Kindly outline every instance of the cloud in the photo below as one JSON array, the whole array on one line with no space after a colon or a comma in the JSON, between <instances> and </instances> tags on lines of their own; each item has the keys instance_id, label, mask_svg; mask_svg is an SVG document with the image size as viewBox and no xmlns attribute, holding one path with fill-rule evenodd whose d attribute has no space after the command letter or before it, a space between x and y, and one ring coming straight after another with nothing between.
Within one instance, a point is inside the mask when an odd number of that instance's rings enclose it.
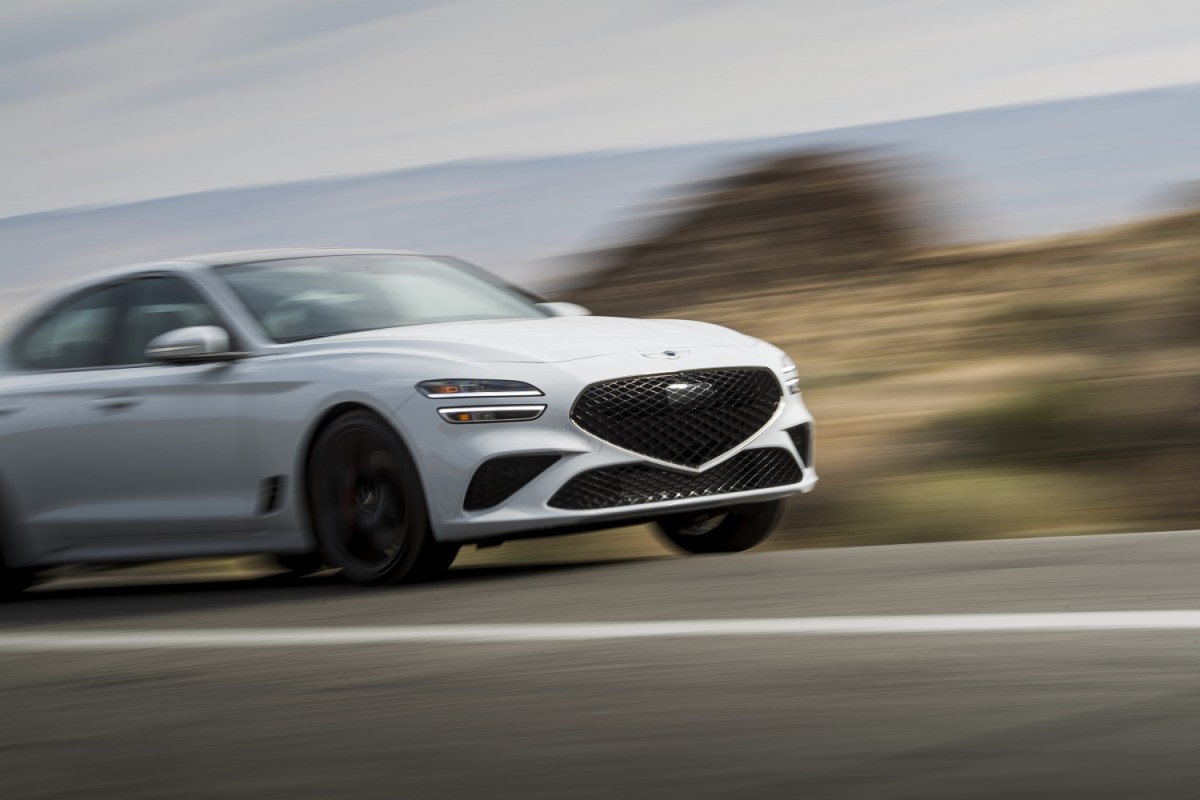
<instances>
[{"instance_id":1,"label":"cloud","mask_svg":"<svg viewBox=\"0 0 1200 800\"><path fill-rule=\"evenodd\" d=\"M453 0L340 0L333 2L326 0L290 0L285 4L269 8L251 14L247 19L248 26L262 31L259 41L264 43L279 42L292 43L306 39L320 38L348 29L399 18L447 4ZM261 29L254 23L261 22Z\"/></svg>"},{"instance_id":2,"label":"cloud","mask_svg":"<svg viewBox=\"0 0 1200 800\"><path fill-rule=\"evenodd\" d=\"M64 53L90 46L96 42L111 38L144 22L144 15L134 8L111 5L100 9L93 4L33 3L16 3L6 7L0 21L0 70L6 70L28 62L49 59Z\"/></svg>"},{"instance_id":3,"label":"cloud","mask_svg":"<svg viewBox=\"0 0 1200 800\"><path fill-rule=\"evenodd\" d=\"M1175 0L840 0L607 0L596 2L457 0L224 0L186 5L136 0L10 0L0 5L0 172L6 176L0 215L78 204L398 167L480 155L566 152L779 134L1003 104L1200 80L1200 4Z\"/></svg>"}]
</instances>

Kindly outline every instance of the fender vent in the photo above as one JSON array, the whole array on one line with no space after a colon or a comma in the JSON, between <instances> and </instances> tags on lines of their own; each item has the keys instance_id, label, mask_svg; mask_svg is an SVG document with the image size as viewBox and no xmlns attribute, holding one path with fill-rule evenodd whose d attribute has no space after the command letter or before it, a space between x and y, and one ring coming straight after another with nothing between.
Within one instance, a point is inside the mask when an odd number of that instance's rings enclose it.
<instances>
[{"instance_id":1,"label":"fender vent","mask_svg":"<svg viewBox=\"0 0 1200 800\"><path fill-rule=\"evenodd\" d=\"M282 505L286 483L286 476L278 475L263 479L260 484L258 506L258 515L265 515L277 511Z\"/></svg>"}]
</instances>

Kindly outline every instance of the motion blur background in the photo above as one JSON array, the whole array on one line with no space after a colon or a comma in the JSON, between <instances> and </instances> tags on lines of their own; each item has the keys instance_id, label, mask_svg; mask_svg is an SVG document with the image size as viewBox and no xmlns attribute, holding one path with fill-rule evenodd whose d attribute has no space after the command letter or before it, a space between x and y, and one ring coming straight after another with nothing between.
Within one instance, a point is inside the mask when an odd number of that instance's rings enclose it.
<instances>
[{"instance_id":1,"label":"motion blur background","mask_svg":"<svg viewBox=\"0 0 1200 800\"><path fill-rule=\"evenodd\" d=\"M783 345L800 365L804 395L818 419L819 491L795 503L774 547L1200 527L1200 411L1200 208L1200 5L1188 0L607 0L600 2L449 0L243 0L199 3L126 0L3 0L0 11L0 319L10 317L37 292L102 267L205 251L280 246L396 247L457 254L551 296L583 302L599 313L689 317L727 324ZM514 545L563 553L654 546L638 536Z\"/></svg>"}]
</instances>

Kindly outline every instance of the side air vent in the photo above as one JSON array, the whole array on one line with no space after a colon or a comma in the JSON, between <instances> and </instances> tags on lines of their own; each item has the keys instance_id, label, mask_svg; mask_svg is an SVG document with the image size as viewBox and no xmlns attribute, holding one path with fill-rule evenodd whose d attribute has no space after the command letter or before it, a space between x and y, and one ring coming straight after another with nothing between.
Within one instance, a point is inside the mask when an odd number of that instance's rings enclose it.
<instances>
[{"instance_id":1,"label":"side air vent","mask_svg":"<svg viewBox=\"0 0 1200 800\"><path fill-rule=\"evenodd\" d=\"M265 515L276 511L282 506L286 484L286 476L278 475L263 479L260 484L258 506L258 514Z\"/></svg>"},{"instance_id":2,"label":"side air vent","mask_svg":"<svg viewBox=\"0 0 1200 800\"><path fill-rule=\"evenodd\" d=\"M464 510L473 511L487 509L502 503L560 459L556 454L529 455L503 456L488 460L477 469L468 487L463 506Z\"/></svg>"}]
</instances>

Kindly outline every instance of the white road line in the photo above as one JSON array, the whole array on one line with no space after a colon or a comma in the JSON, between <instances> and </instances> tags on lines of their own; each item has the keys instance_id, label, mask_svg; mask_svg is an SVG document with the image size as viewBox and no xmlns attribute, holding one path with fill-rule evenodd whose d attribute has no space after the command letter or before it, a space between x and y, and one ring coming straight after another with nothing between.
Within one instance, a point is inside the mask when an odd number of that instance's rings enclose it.
<instances>
[{"instance_id":1,"label":"white road line","mask_svg":"<svg viewBox=\"0 0 1200 800\"><path fill-rule=\"evenodd\" d=\"M298 647L424 643L493 643L579 641L677 637L806 636L1137 631L1200 631L1200 610L1150 610L1140 611L814 617L620 622L429 625L329 628L210 629L19 632L0 632L0 652L93 651L112 650Z\"/></svg>"}]
</instances>

